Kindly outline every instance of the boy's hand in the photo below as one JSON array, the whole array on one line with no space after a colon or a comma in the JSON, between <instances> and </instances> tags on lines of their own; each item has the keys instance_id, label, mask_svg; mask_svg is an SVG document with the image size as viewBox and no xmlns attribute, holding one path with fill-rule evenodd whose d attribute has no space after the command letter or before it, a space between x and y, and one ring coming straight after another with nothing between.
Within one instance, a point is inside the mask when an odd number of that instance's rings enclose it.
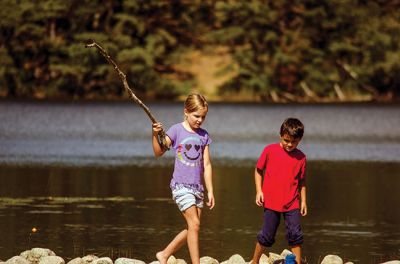
<instances>
[{"instance_id":1,"label":"boy's hand","mask_svg":"<svg viewBox=\"0 0 400 264\"><path fill-rule=\"evenodd\" d=\"M301 208L300 211L302 216L306 216L307 214L307 207L306 203L302 202L301 204Z\"/></svg>"},{"instance_id":2,"label":"boy's hand","mask_svg":"<svg viewBox=\"0 0 400 264\"><path fill-rule=\"evenodd\" d=\"M264 200L263 193L261 192L257 192L256 197L256 201L255 201L258 206L263 206L264 202Z\"/></svg>"},{"instance_id":3,"label":"boy's hand","mask_svg":"<svg viewBox=\"0 0 400 264\"><path fill-rule=\"evenodd\" d=\"M213 193L208 193L208 198L207 207L208 205L210 210L214 208L215 204L215 201Z\"/></svg>"}]
</instances>

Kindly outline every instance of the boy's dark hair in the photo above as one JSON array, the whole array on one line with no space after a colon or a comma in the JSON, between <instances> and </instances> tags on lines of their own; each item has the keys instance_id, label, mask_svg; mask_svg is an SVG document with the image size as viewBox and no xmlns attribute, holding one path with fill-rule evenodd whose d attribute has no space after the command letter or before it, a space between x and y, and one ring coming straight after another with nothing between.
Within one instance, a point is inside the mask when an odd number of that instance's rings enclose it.
<instances>
[{"instance_id":1,"label":"boy's dark hair","mask_svg":"<svg viewBox=\"0 0 400 264\"><path fill-rule=\"evenodd\" d=\"M304 131L304 126L300 120L296 118L287 118L282 124L280 130L280 136L287 135L288 135L296 139L300 139L303 137Z\"/></svg>"}]
</instances>

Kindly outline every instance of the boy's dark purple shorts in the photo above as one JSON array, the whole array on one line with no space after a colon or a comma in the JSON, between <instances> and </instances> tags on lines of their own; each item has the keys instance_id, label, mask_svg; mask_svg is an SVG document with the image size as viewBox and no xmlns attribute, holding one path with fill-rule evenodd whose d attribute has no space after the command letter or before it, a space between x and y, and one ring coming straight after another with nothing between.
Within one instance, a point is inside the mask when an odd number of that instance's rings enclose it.
<instances>
[{"instance_id":1,"label":"boy's dark purple shorts","mask_svg":"<svg viewBox=\"0 0 400 264\"><path fill-rule=\"evenodd\" d=\"M274 244L275 240L275 236L280 222L280 218L281 214L283 215L286 229L286 238L290 246L294 246L299 245L303 243L303 235L300 224L300 210L298 209L293 210L286 212L279 212L264 208L264 220L262 229L257 236L257 239L260 244L266 247L270 247Z\"/></svg>"}]
</instances>

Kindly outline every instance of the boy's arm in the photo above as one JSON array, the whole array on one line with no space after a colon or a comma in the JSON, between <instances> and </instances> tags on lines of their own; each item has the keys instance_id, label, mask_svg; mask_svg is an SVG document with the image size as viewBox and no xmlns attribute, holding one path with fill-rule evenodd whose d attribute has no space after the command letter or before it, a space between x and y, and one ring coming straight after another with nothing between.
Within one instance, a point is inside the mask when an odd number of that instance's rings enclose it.
<instances>
[{"instance_id":1,"label":"boy's arm","mask_svg":"<svg viewBox=\"0 0 400 264\"><path fill-rule=\"evenodd\" d=\"M211 210L215 205L215 200L213 192L212 173L212 168L209 150L209 145L206 145L204 149L203 157L204 165L204 179L207 191L208 198L207 207L208 205Z\"/></svg>"},{"instance_id":2,"label":"boy's arm","mask_svg":"<svg viewBox=\"0 0 400 264\"><path fill-rule=\"evenodd\" d=\"M263 206L264 202L264 198L262 190L262 170L261 170L257 168L255 170L255 181L256 195L256 199L255 201L258 206Z\"/></svg>"},{"instance_id":3,"label":"boy's arm","mask_svg":"<svg viewBox=\"0 0 400 264\"><path fill-rule=\"evenodd\" d=\"M152 144L155 157L159 157L163 155L164 154L166 150L161 147L158 141L158 134L163 128L162 124L160 123L154 123L152 126ZM165 139L166 139L167 147L170 147L171 145L171 141L169 137L167 135Z\"/></svg>"},{"instance_id":4,"label":"boy's arm","mask_svg":"<svg viewBox=\"0 0 400 264\"><path fill-rule=\"evenodd\" d=\"M306 216L307 214L307 208L306 193L306 189L305 182L304 179L301 183L300 188L300 199L301 203L300 210L302 216Z\"/></svg>"}]
</instances>

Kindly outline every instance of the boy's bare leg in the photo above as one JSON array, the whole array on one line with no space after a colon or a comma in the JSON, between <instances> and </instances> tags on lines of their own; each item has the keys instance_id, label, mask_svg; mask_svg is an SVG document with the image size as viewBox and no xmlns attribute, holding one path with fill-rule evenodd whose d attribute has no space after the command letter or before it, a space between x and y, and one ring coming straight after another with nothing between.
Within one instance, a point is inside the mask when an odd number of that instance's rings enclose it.
<instances>
[{"instance_id":1,"label":"boy's bare leg","mask_svg":"<svg viewBox=\"0 0 400 264\"><path fill-rule=\"evenodd\" d=\"M195 206L192 206L186 210L183 214L186 220L188 226L187 241L188 246L192 264L200 264L199 241L200 219L201 209L200 209Z\"/></svg>"},{"instance_id":2,"label":"boy's bare leg","mask_svg":"<svg viewBox=\"0 0 400 264\"><path fill-rule=\"evenodd\" d=\"M265 251L265 247L263 246L258 242L257 241L255 248L253 256L251 263L254 264L258 264L261 256L264 252Z\"/></svg>"},{"instance_id":3,"label":"boy's bare leg","mask_svg":"<svg viewBox=\"0 0 400 264\"><path fill-rule=\"evenodd\" d=\"M301 264L301 246L299 245L295 245L297 246L293 246L291 249L292 253L296 255L296 263Z\"/></svg>"},{"instance_id":4,"label":"boy's bare leg","mask_svg":"<svg viewBox=\"0 0 400 264\"><path fill-rule=\"evenodd\" d=\"M186 243L188 230L186 229L182 231L169 243L165 249L157 253L156 256L157 260L162 264L166 264L168 259L172 254L178 250Z\"/></svg>"}]
</instances>

